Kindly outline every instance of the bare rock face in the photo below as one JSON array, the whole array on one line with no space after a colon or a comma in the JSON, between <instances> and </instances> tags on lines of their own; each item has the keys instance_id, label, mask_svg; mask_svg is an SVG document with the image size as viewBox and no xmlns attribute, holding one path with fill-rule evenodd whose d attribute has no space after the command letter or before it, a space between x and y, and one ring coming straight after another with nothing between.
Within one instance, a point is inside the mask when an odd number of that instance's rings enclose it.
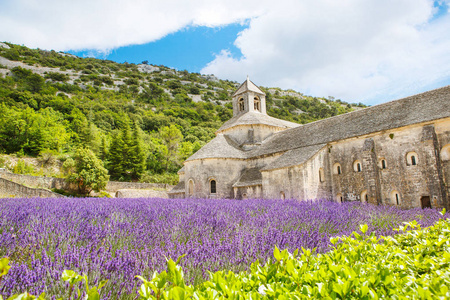
<instances>
[{"instance_id":1,"label":"bare rock face","mask_svg":"<svg viewBox=\"0 0 450 300\"><path fill-rule=\"evenodd\" d=\"M200 75L204 78L209 81L217 82L220 80L217 77L211 74L208 74L204 75Z\"/></svg>"},{"instance_id":2,"label":"bare rock face","mask_svg":"<svg viewBox=\"0 0 450 300\"><path fill-rule=\"evenodd\" d=\"M0 48L10 49L10 47L6 44L2 42L0 42Z\"/></svg>"},{"instance_id":3,"label":"bare rock face","mask_svg":"<svg viewBox=\"0 0 450 300\"><path fill-rule=\"evenodd\" d=\"M69 53L59 52L57 53L62 56L67 57L77 58L77 56Z\"/></svg>"},{"instance_id":4,"label":"bare rock face","mask_svg":"<svg viewBox=\"0 0 450 300\"><path fill-rule=\"evenodd\" d=\"M155 72L160 71L160 68L155 66L143 64L139 64L138 66L138 70L143 73L151 73Z\"/></svg>"}]
</instances>

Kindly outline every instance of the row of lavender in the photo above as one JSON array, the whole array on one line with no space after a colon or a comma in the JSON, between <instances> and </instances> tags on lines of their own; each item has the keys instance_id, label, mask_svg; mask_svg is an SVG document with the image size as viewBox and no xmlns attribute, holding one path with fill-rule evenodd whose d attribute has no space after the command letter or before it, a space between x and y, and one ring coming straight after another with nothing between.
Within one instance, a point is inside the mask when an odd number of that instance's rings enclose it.
<instances>
[{"instance_id":1,"label":"row of lavender","mask_svg":"<svg viewBox=\"0 0 450 300\"><path fill-rule=\"evenodd\" d=\"M390 207L366 205L358 203L336 203L324 201L285 201L251 200L245 201L223 200L111 199L0 199L0 257L9 256L13 265L9 273L0 284L0 294L7 295L26 290L35 294L45 291L49 295L62 295L67 287L59 280L63 269L71 269L88 275L92 283L105 279L110 279L105 289L105 299L135 299L138 283L134 276L139 274L149 278L155 270L165 269L165 257L175 258L187 253L181 264L190 283L197 283L207 277L207 270L214 271L225 269L236 271L245 270L255 260L265 261L272 255L275 244L281 249L316 248L320 253L330 248L329 237L347 235L358 228L359 224L365 223L369 225L369 230L381 235L395 234L393 229L405 221L416 220L425 227L433 224L440 216L437 211L416 209L405 211Z\"/></svg>"}]
</instances>

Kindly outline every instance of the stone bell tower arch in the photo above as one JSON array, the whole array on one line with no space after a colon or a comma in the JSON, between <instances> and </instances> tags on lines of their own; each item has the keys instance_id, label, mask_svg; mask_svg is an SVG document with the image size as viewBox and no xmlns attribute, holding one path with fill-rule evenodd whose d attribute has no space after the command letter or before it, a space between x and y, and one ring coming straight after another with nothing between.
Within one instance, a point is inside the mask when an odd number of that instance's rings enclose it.
<instances>
[{"instance_id":1,"label":"stone bell tower arch","mask_svg":"<svg viewBox=\"0 0 450 300\"><path fill-rule=\"evenodd\" d=\"M260 89L252 82L251 82L247 76L247 80L242 83L241 85L232 96L233 104L233 116L237 116L249 112L255 112L259 113L266 114L266 104L265 93Z\"/></svg>"}]
</instances>

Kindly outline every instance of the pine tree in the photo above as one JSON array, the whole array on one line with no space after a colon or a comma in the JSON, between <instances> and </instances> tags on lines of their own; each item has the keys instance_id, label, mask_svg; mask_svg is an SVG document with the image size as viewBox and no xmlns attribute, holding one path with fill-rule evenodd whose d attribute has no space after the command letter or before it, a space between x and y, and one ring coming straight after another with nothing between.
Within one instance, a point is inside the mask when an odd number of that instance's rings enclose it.
<instances>
[{"instance_id":1,"label":"pine tree","mask_svg":"<svg viewBox=\"0 0 450 300\"><path fill-rule=\"evenodd\" d=\"M124 160L123 154L124 142L121 134L118 134L118 132L112 133L112 140L109 151L108 156L108 168L111 178L115 179L119 179L123 176L124 168L123 164Z\"/></svg>"},{"instance_id":2,"label":"pine tree","mask_svg":"<svg viewBox=\"0 0 450 300\"><path fill-rule=\"evenodd\" d=\"M130 157L132 156L132 140L131 136L130 131L129 121L127 120L124 124L121 132L122 142L123 140L122 155L122 177L126 180L130 180L133 167Z\"/></svg>"},{"instance_id":3,"label":"pine tree","mask_svg":"<svg viewBox=\"0 0 450 300\"><path fill-rule=\"evenodd\" d=\"M139 127L136 122L133 125L133 129L131 143L129 149L129 163L131 170L131 180L137 180L141 177L144 172L146 168L146 157L142 146L141 135L140 137Z\"/></svg>"}]
</instances>

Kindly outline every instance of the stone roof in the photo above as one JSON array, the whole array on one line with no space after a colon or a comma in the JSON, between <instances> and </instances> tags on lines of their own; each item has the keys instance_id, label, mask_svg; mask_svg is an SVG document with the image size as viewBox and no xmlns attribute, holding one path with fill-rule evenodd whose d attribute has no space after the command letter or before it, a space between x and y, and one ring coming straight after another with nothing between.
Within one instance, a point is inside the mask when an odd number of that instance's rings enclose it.
<instances>
[{"instance_id":1,"label":"stone roof","mask_svg":"<svg viewBox=\"0 0 450 300\"><path fill-rule=\"evenodd\" d=\"M244 125L265 125L284 128L292 128L300 126L300 124L295 123L275 118L269 116L265 114L258 112L249 112L235 116L229 120L224 123L219 129L217 133L235 126Z\"/></svg>"},{"instance_id":2,"label":"stone roof","mask_svg":"<svg viewBox=\"0 0 450 300\"><path fill-rule=\"evenodd\" d=\"M252 82L250 81L248 77L247 76L247 80L242 83L232 96L233 97L240 94L244 93L248 91L252 91L258 94L266 95L265 94L259 87L258 87Z\"/></svg>"},{"instance_id":3,"label":"stone roof","mask_svg":"<svg viewBox=\"0 0 450 300\"><path fill-rule=\"evenodd\" d=\"M172 188L173 189L169 191L168 194L183 193L185 192L185 183L184 181L180 181L176 186Z\"/></svg>"},{"instance_id":4,"label":"stone roof","mask_svg":"<svg viewBox=\"0 0 450 300\"><path fill-rule=\"evenodd\" d=\"M325 119L300 126L296 128L285 130L277 133L264 141L261 146L251 151L247 157L254 157L308 146L324 144L331 142L381 131L434 120L444 118L450 117L450 86L441 88L405 98Z\"/></svg>"},{"instance_id":5,"label":"stone roof","mask_svg":"<svg viewBox=\"0 0 450 300\"><path fill-rule=\"evenodd\" d=\"M233 139L226 135L222 134L218 134L215 138L208 143L187 159L186 161L190 161L198 159L213 158L228 158L243 159L247 158L246 153L238 148L239 146Z\"/></svg>"},{"instance_id":6,"label":"stone roof","mask_svg":"<svg viewBox=\"0 0 450 300\"><path fill-rule=\"evenodd\" d=\"M185 167L184 166L179 170L178 170L177 174L184 174L185 172Z\"/></svg>"},{"instance_id":7,"label":"stone roof","mask_svg":"<svg viewBox=\"0 0 450 300\"><path fill-rule=\"evenodd\" d=\"M320 144L316 145L308 146L289 150L282 155L274 161L260 170L263 171L277 169L294 166L299 165L310 159L315 154L326 146L326 144Z\"/></svg>"},{"instance_id":8,"label":"stone roof","mask_svg":"<svg viewBox=\"0 0 450 300\"><path fill-rule=\"evenodd\" d=\"M237 182L233 184L233 187L241 187L258 185L262 185L262 175L259 169L257 168L253 168L249 169L245 169L240 177Z\"/></svg>"}]
</instances>

